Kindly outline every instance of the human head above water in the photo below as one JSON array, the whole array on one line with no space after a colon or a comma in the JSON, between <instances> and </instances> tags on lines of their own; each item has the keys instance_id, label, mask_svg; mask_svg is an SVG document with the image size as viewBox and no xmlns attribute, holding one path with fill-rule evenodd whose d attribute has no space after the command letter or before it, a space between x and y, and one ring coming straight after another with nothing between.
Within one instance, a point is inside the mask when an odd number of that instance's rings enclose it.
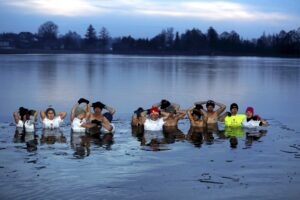
<instances>
[{"instance_id":1,"label":"human head above water","mask_svg":"<svg viewBox=\"0 0 300 200\"><path fill-rule=\"evenodd\" d=\"M195 120L199 120L201 117L201 112L195 109L192 111L193 120L194 119Z\"/></svg>"},{"instance_id":2,"label":"human head above water","mask_svg":"<svg viewBox=\"0 0 300 200\"><path fill-rule=\"evenodd\" d=\"M101 112L102 110L105 106L102 102L98 101L96 103L95 101L92 105L92 106L94 110L94 112Z\"/></svg>"},{"instance_id":3,"label":"human head above water","mask_svg":"<svg viewBox=\"0 0 300 200\"><path fill-rule=\"evenodd\" d=\"M159 118L160 112L158 108L159 107L151 107L153 108L149 109L148 113L149 115L151 120L155 121Z\"/></svg>"},{"instance_id":4,"label":"human head above water","mask_svg":"<svg viewBox=\"0 0 300 200\"><path fill-rule=\"evenodd\" d=\"M254 113L254 108L252 107L247 107L246 111L245 111L247 118L249 118L253 117Z\"/></svg>"},{"instance_id":5,"label":"human head above water","mask_svg":"<svg viewBox=\"0 0 300 200\"><path fill-rule=\"evenodd\" d=\"M215 102L211 100L208 100L206 104L207 111L209 111L210 112L214 110L215 106Z\"/></svg>"},{"instance_id":6,"label":"human head above water","mask_svg":"<svg viewBox=\"0 0 300 200\"><path fill-rule=\"evenodd\" d=\"M176 114L177 113L175 108L172 106L170 106L166 108L165 111L166 112L173 114Z\"/></svg>"},{"instance_id":7,"label":"human head above water","mask_svg":"<svg viewBox=\"0 0 300 200\"><path fill-rule=\"evenodd\" d=\"M23 107L20 107L19 109L19 113L20 117L22 120L26 120L29 119L29 110Z\"/></svg>"},{"instance_id":8,"label":"human head above water","mask_svg":"<svg viewBox=\"0 0 300 200\"><path fill-rule=\"evenodd\" d=\"M86 113L85 109L81 107L77 107L75 111L75 116L79 119L84 119L86 117Z\"/></svg>"},{"instance_id":9,"label":"human head above water","mask_svg":"<svg viewBox=\"0 0 300 200\"><path fill-rule=\"evenodd\" d=\"M237 114L238 110L238 105L236 103L232 103L230 106L230 110L231 114L235 114L233 115Z\"/></svg>"},{"instance_id":10,"label":"human head above water","mask_svg":"<svg viewBox=\"0 0 300 200\"><path fill-rule=\"evenodd\" d=\"M52 108L47 108L45 112L47 118L51 120L54 119L54 118L56 114L55 110Z\"/></svg>"},{"instance_id":11,"label":"human head above water","mask_svg":"<svg viewBox=\"0 0 300 200\"><path fill-rule=\"evenodd\" d=\"M171 105L171 104L168 100L164 99L162 99L161 102L161 106L160 107L161 109L165 109Z\"/></svg>"}]
</instances>

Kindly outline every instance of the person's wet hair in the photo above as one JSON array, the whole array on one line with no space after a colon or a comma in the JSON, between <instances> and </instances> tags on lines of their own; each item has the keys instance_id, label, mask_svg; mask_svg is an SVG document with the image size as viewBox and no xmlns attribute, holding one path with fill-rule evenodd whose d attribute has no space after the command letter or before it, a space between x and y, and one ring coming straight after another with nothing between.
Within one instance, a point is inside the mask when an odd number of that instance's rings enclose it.
<instances>
[{"instance_id":1,"label":"person's wet hair","mask_svg":"<svg viewBox=\"0 0 300 200\"><path fill-rule=\"evenodd\" d=\"M203 106L200 104L195 104L195 109L199 110L203 109Z\"/></svg>"},{"instance_id":2,"label":"person's wet hair","mask_svg":"<svg viewBox=\"0 0 300 200\"><path fill-rule=\"evenodd\" d=\"M192 115L195 115L200 119L202 115L201 112L195 109L192 111Z\"/></svg>"},{"instance_id":3,"label":"person's wet hair","mask_svg":"<svg viewBox=\"0 0 300 200\"><path fill-rule=\"evenodd\" d=\"M213 106L211 107L215 108L215 102L211 100L209 100L208 102L207 100L206 107L207 109L209 106Z\"/></svg>"},{"instance_id":4,"label":"person's wet hair","mask_svg":"<svg viewBox=\"0 0 300 200\"><path fill-rule=\"evenodd\" d=\"M176 114L177 113L174 107L172 106L170 106L165 109L166 112Z\"/></svg>"},{"instance_id":5,"label":"person's wet hair","mask_svg":"<svg viewBox=\"0 0 300 200\"><path fill-rule=\"evenodd\" d=\"M47 117L48 115L48 114L51 110L54 114L55 117L56 113L54 109L52 108L47 108L49 109L46 109L45 113Z\"/></svg>"},{"instance_id":6,"label":"person's wet hair","mask_svg":"<svg viewBox=\"0 0 300 200\"><path fill-rule=\"evenodd\" d=\"M29 114L30 116L34 116L36 112L35 110L29 110Z\"/></svg>"},{"instance_id":7,"label":"person's wet hair","mask_svg":"<svg viewBox=\"0 0 300 200\"><path fill-rule=\"evenodd\" d=\"M162 101L161 99L161 104L160 108L163 109L165 109L171 105L171 104L168 100L164 99Z\"/></svg>"},{"instance_id":8,"label":"person's wet hair","mask_svg":"<svg viewBox=\"0 0 300 200\"><path fill-rule=\"evenodd\" d=\"M22 120L23 120L23 118L25 115L27 119L28 118L27 115L29 115L29 110L23 107L20 107L19 110L19 114Z\"/></svg>"},{"instance_id":9,"label":"person's wet hair","mask_svg":"<svg viewBox=\"0 0 300 200\"><path fill-rule=\"evenodd\" d=\"M236 108L238 111L238 105L236 103L232 103L230 106L230 110L233 110L231 109Z\"/></svg>"},{"instance_id":10,"label":"person's wet hair","mask_svg":"<svg viewBox=\"0 0 300 200\"><path fill-rule=\"evenodd\" d=\"M92 106L95 110L95 108L100 108L102 110L104 107L105 109L105 104L101 103L103 102L98 101L96 103L95 101L92 105Z\"/></svg>"},{"instance_id":11,"label":"person's wet hair","mask_svg":"<svg viewBox=\"0 0 300 200\"><path fill-rule=\"evenodd\" d=\"M138 109L134 111L134 112L138 118L142 115L140 114L145 111L142 107L139 107Z\"/></svg>"}]
</instances>

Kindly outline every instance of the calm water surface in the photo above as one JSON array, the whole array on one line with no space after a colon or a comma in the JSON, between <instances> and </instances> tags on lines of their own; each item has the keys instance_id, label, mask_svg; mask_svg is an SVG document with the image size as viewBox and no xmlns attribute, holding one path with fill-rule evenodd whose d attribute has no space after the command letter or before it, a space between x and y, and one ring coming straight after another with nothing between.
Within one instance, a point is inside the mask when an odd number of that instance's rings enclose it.
<instances>
[{"instance_id":1,"label":"calm water surface","mask_svg":"<svg viewBox=\"0 0 300 200\"><path fill-rule=\"evenodd\" d=\"M199 197L215 199L298 199L300 182L299 174L300 154L300 109L299 105L300 93L300 59L241 57L155 57L104 55L0 55L0 66L2 82L0 86L0 122L1 127L0 136L0 199L96 199L114 199L118 197L125 199L194 199ZM130 117L133 110L140 106L147 108L164 98L179 103L184 110L189 107L196 101L213 99L229 106L233 101L240 105L240 112L244 112L247 106L253 106L256 112L268 120L271 126L251 134L243 130L234 135L238 146L232 149L230 142L233 136L224 131L221 123L219 132L190 131L188 119L181 120L178 130L154 136L160 138L162 144L144 145L145 137L130 127ZM85 97L92 102L99 100L117 109L114 121L117 129L113 139L105 136L98 138L90 138L85 135L71 134L68 117L60 131L43 132L39 123L37 133L24 135L17 134L13 124L12 113L20 106L43 110L50 105L60 111L70 111L72 106L80 97ZM29 146L33 140L38 146Z\"/></svg>"}]
</instances>

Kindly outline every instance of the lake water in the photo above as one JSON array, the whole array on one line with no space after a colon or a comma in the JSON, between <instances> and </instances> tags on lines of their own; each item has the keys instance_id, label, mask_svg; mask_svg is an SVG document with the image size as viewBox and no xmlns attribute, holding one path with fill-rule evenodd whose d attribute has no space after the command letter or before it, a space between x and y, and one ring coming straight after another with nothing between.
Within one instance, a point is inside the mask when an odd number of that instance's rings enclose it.
<instances>
[{"instance_id":1,"label":"lake water","mask_svg":"<svg viewBox=\"0 0 300 200\"><path fill-rule=\"evenodd\" d=\"M2 79L0 101L0 199L114 199L118 198L127 199L197 199L200 195L204 199L298 199L300 182L300 120L300 59L244 57L175 57L100 55L76 55L0 55L0 67ZM131 130L130 121L132 111L140 106L147 108L164 98L179 104L184 110L197 101L212 99L229 106L233 102L238 103L242 114L248 106L253 106L256 113L267 119L271 126L251 134L243 130L236 136L237 148L230 147L230 137L223 131L223 126L219 123L221 131L192 134L189 130L189 121L185 118L179 124L179 130L172 132L169 136L161 135L164 144L149 146L143 144L141 135ZM70 134L69 117L59 132L44 133L39 123L36 135L17 135L13 122L12 113L21 106L43 111L51 104L57 111L66 111L70 113L71 108L80 97L84 97L93 102L99 100L117 109L114 121L117 129L112 140L105 138L90 138L84 135ZM29 141L38 142L35 150L25 144Z\"/></svg>"}]
</instances>

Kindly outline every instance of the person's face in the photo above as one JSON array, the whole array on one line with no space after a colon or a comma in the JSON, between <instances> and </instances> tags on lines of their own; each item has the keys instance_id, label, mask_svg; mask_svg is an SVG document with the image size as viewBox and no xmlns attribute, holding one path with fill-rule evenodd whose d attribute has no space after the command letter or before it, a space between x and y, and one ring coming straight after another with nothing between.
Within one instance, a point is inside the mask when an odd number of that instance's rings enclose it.
<instances>
[{"instance_id":1,"label":"person's face","mask_svg":"<svg viewBox=\"0 0 300 200\"><path fill-rule=\"evenodd\" d=\"M207 108L208 113L209 112L212 112L214 109L215 108L211 105L210 104Z\"/></svg>"},{"instance_id":2,"label":"person's face","mask_svg":"<svg viewBox=\"0 0 300 200\"><path fill-rule=\"evenodd\" d=\"M78 115L77 118L81 120L85 118L86 118L86 113L82 113Z\"/></svg>"},{"instance_id":3,"label":"person's face","mask_svg":"<svg viewBox=\"0 0 300 200\"><path fill-rule=\"evenodd\" d=\"M27 120L27 115L25 115L27 114L23 115L22 120L25 121Z\"/></svg>"},{"instance_id":4,"label":"person's face","mask_svg":"<svg viewBox=\"0 0 300 200\"><path fill-rule=\"evenodd\" d=\"M234 115L236 115L238 111L238 109L236 108L232 108L231 110L231 114Z\"/></svg>"},{"instance_id":5,"label":"person's face","mask_svg":"<svg viewBox=\"0 0 300 200\"><path fill-rule=\"evenodd\" d=\"M246 113L247 118L252 118L253 117L253 113L248 111Z\"/></svg>"},{"instance_id":6,"label":"person's face","mask_svg":"<svg viewBox=\"0 0 300 200\"><path fill-rule=\"evenodd\" d=\"M54 118L54 113L51 109L49 112L48 110L47 117L49 120L53 120Z\"/></svg>"},{"instance_id":7,"label":"person's face","mask_svg":"<svg viewBox=\"0 0 300 200\"><path fill-rule=\"evenodd\" d=\"M102 110L98 107L95 107L94 110L94 112L98 114L101 113Z\"/></svg>"},{"instance_id":8,"label":"person's face","mask_svg":"<svg viewBox=\"0 0 300 200\"><path fill-rule=\"evenodd\" d=\"M194 121L200 120L199 119L199 117L195 114L192 115Z\"/></svg>"},{"instance_id":9,"label":"person's face","mask_svg":"<svg viewBox=\"0 0 300 200\"><path fill-rule=\"evenodd\" d=\"M151 113L150 115L150 119L154 121L158 120L159 116L159 114L157 113Z\"/></svg>"},{"instance_id":10,"label":"person's face","mask_svg":"<svg viewBox=\"0 0 300 200\"><path fill-rule=\"evenodd\" d=\"M174 118L175 116L175 114L173 113L169 113L169 118Z\"/></svg>"}]
</instances>

